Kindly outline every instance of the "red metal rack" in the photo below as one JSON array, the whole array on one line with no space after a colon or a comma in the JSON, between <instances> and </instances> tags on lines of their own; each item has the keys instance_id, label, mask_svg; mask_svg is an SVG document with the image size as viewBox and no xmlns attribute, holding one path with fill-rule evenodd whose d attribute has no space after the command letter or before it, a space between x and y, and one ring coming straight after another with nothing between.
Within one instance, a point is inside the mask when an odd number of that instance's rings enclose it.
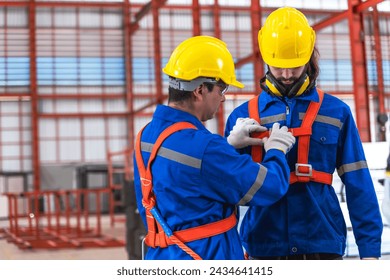
<instances>
[{"instance_id":1,"label":"red metal rack","mask_svg":"<svg viewBox=\"0 0 390 280\"><path fill-rule=\"evenodd\" d=\"M110 216L111 226L114 226L116 222L124 223L126 220L124 216L115 214L115 207L123 207L123 200L117 200L115 196L115 191L122 191L123 184L116 182L115 175L121 175L123 179L128 181L132 180L133 172L133 162L132 157L133 149L128 148L120 151L113 152L109 151L107 154L108 164L108 178L110 193L110 197L109 210Z\"/></svg>"},{"instance_id":2,"label":"red metal rack","mask_svg":"<svg viewBox=\"0 0 390 280\"><path fill-rule=\"evenodd\" d=\"M16 244L19 248L24 249L32 248L36 249L49 248L57 249L64 248L114 247L124 246L125 242L116 238L105 235L102 230L102 217L100 209L102 194L111 191L107 188L99 189L86 189L64 190L32 192L12 193L3 193L8 198L9 218L9 228L3 229L5 237L8 241ZM96 208L93 213L89 210L88 201L90 196L95 196ZM21 211L22 205L25 210Z\"/></svg>"}]
</instances>

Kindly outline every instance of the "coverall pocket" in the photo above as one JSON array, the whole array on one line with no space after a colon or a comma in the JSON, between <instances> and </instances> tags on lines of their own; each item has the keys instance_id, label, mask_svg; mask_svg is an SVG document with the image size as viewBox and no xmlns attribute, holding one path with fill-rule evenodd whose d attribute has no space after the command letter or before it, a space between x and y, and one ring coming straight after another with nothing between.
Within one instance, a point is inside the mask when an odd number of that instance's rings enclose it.
<instances>
[{"instance_id":1,"label":"coverall pocket","mask_svg":"<svg viewBox=\"0 0 390 280\"><path fill-rule=\"evenodd\" d=\"M336 161L337 149L338 140L340 132L339 128L328 124L318 123L314 122L313 127L312 134L310 144L310 151L309 156L312 161L317 162L324 164L326 163L334 166Z\"/></svg>"}]
</instances>

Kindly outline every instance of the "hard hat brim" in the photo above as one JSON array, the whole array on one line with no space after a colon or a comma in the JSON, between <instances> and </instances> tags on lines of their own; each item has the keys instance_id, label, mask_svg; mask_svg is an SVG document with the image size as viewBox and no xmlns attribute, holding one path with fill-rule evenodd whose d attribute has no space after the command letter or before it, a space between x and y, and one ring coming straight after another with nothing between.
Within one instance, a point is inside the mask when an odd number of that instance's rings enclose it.
<instances>
[{"instance_id":1,"label":"hard hat brim","mask_svg":"<svg viewBox=\"0 0 390 280\"><path fill-rule=\"evenodd\" d=\"M241 89L244 88L244 84L243 84L240 82L236 80L237 81L232 82L234 83L228 84L230 85Z\"/></svg>"}]
</instances>

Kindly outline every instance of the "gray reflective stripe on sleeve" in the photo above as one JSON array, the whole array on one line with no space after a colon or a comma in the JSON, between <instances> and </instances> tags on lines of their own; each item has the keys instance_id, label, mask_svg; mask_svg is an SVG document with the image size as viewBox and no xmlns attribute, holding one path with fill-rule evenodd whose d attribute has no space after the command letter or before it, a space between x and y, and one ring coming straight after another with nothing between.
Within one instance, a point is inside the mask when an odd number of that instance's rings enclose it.
<instances>
[{"instance_id":1,"label":"gray reflective stripe on sleeve","mask_svg":"<svg viewBox=\"0 0 390 280\"><path fill-rule=\"evenodd\" d=\"M335 126L340 129L342 128L343 124L339 119L323 115L317 115L316 119L314 120L317 122L319 122ZM304 119L305 113L299 113L299 119L302 120Z\"/></svg>"},{"instance_id":2,"label":"gray reflective stripe on sleeve","mask_svg":"<svg viewBox=\"0 0 390 280\"><path fill-rule=\"evenodd\" d=\"M361 169L368 168L366 161L358 161L360 162L348 163L350 164L345 164L341 166L337 169L338 175L341 177L344 173L354 171Z\"/></svg>"},{"instance_id":3,"label":"gray reflective stripe on sleeve","mask_svg":"<svg viewBox=\"0 0 390 280\"><path fill-rule=\"evenodd\" d=\"M241 200L238 203L238 205L245 205L250 201L251 201L253 197L256 193L262 186L263 184L268 171L267 168L261 165L255 181L251 187Z\"/></svg>"},{"instance_id":4,"label":"gray reflective stripe on sleeve","mask_svg":"<svg viewBox=\"0 0 390 280\"><path fill-rule=\"evenodd\" d=\"M202 160L189 156L182 153L177 152L167 148L161 147L160 148L157 155L173 161L195 168L200 169ZM144 152L151 152L153 147L153 144L144 142L141 142L141 150Z\"/></svg>"},{"instance_id":5,"label":"gray reflective stripe on sleeve","mask_svg":"<svg viewBox=\"0 0 390 280\"><path fill-rule=\"evenodd\" d=\"M271 116L265 117L261 117L261 123L262 125L272 123L276 123L274 122L286 120L286 114L284 113L280 114L279 114Z\"/></svg>"}]
</instances>

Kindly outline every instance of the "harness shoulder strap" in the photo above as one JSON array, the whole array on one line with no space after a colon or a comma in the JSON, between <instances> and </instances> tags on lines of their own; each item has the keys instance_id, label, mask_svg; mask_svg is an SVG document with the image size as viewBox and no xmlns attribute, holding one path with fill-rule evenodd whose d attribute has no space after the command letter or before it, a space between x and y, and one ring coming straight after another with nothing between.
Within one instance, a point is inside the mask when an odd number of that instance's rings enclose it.
<instances>
[{"instance_id":1,"label":"harness shoulder strap","mask_svg":"<svg viewBox=\"0 0 390 280\"><path fill-rule=\"evenodd\" d=\"M156 199L153 191L151 166L157 155L158 151L165 139L175 132L184 129L197 129L193 124L186 122L180 122L172 125L163 131L158 138L153 146L149 160L146 169L143 161L141 151L141 136L143 129L138 133L136 143L136 160L140 175L143 198L142 204L145 208L148 231L145 241L147 245L154 248L159 247L163 248L175 244L195 259L201 259L199 255L197 254L184 243L220 234L229 230L235 226L237 221L234 213L229 217L219 221L208 224L179 231L172 232L169 226L159 212L156 206Z\"/></svg>"},{"instance_id":2,"label":"harness shoulder strap","mask_svg":"<svg viewBox=\"0 0 390 280\"><path fill-rule=\"evenodd\" d=\"M170 236L172 233L156 207L156 199L153 190L151 166L157 155L159 149L166 138L175 132L183 129L190 128L196 129L195 125L185 122L180 122L172 125L165 129L159 136L154 144L148 161L146 167L143 161L141 147L141 136L143 131L146 126L138 133L135 146L136 156L136 161L140 176L142 195L142 203L145 209L147 227L148 231L144 242L149 246L156 247L157 243L164 247L168 246L165 240L166 231ZM195 259L201 259L199 256L179 240L172 237L172 241Z\"/></svg>"},{"instance_id":3,"label":"harness shoulder strap","mask_svg":"<svg viewBox=\"0 0 390 280\"><path fill-rule=\"evenodd\" d=\"M313 181L322 183L327 184L331 184L333 179L333 174L328 173L319 171L312 169L312 166L308 162L309 153L310 149L310 138L312 134L312 125L315 119L322 104L324 93L321 89L317 89L319 97L319 102L312 102L310 103L303 120L300 128L294 134L294 129L292 129L294 136L299 136L297 162L295 166L295 171L290 173L290 184L297 182L306 182Z\"/></svg>"},{"instance_id":4,"label":"harness shoulder strap","mask_svg":"<svg viewBox=\"0 0 390 280\"><path fill-rule=\"evenodd\" d=\"M256 120L256 121L260 122L260 117L258 107L259 98L260 94L255 97L249 100L248 103L248 107L249 117Z\"/></svg>"},{"instance_id":5,"label":"harness shoulder strap","mask_svg":"<svg viewBox=\"0 0 390 280\"><path fill-rule=\"evenodd\" d=\"M249 100L248 105L248 109L249 117L255 120L260 124L261 124L260 114L258 106L259 99L261 92L260 94L253 98ZM251 152L252 160L259 163L262 161L263 153L263 147L259 145L255 146L254 144L252 147L251 145ZM270 132L266 131L264 132L256 132L251 134L252 137L257 138L261 138L268 137Z\"/></svg>"}]
</instances>

